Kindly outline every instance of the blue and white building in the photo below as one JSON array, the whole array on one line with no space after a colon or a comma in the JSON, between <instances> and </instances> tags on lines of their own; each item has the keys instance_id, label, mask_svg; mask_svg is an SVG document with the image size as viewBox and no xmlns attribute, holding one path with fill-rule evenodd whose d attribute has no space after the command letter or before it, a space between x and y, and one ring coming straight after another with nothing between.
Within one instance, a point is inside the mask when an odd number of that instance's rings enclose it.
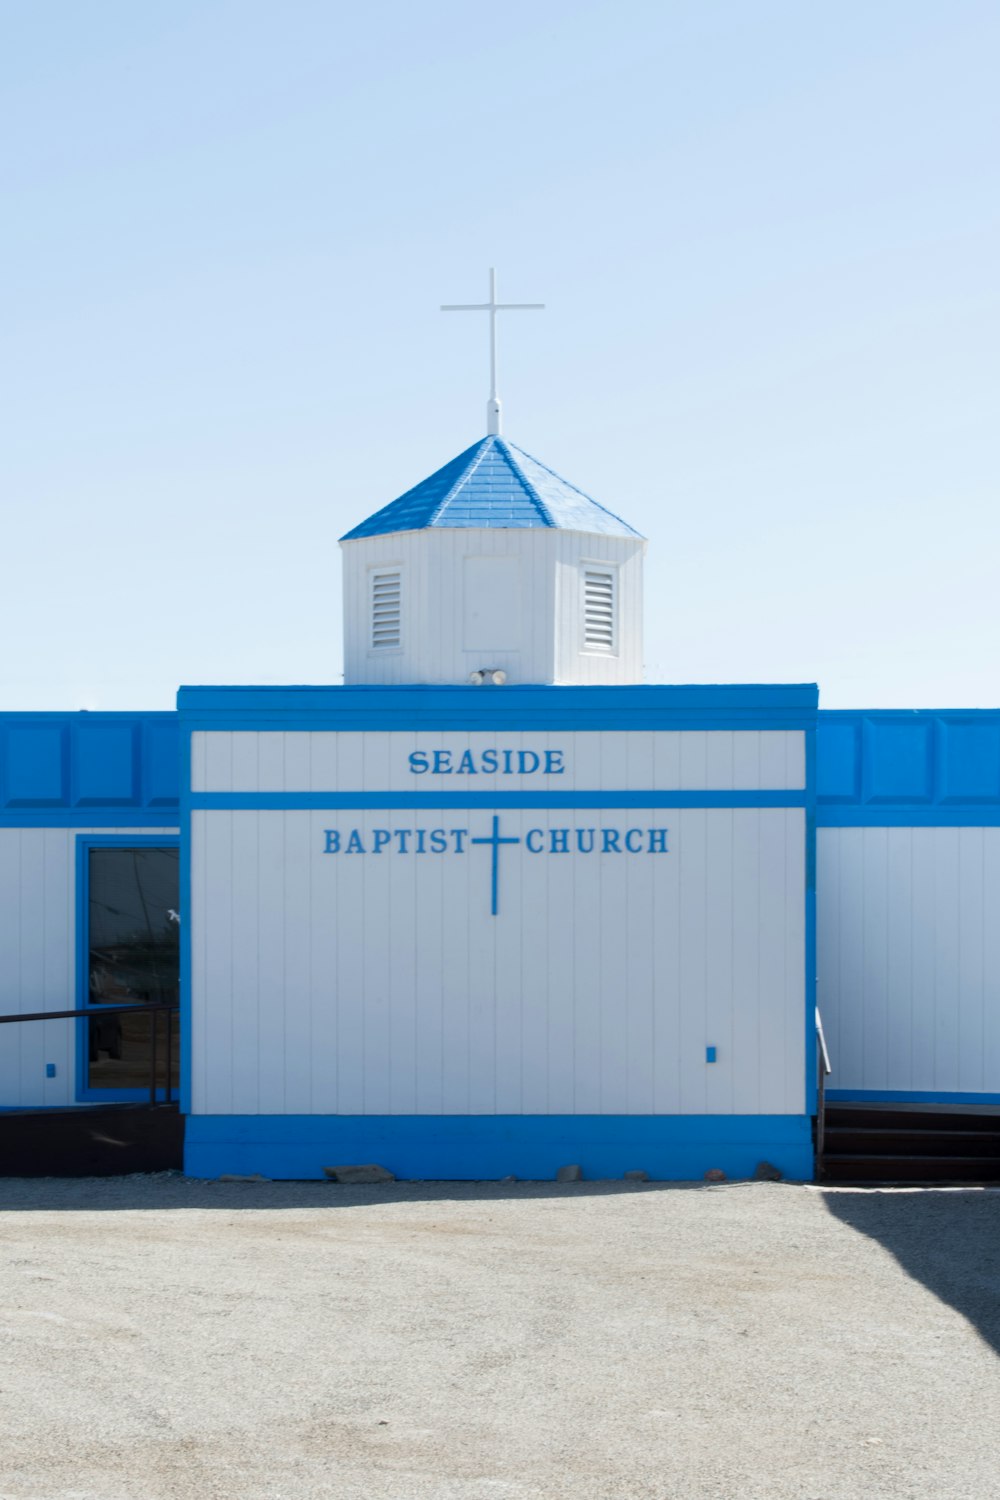
<instances>
[{"instance_id":1,"label":"blue and white building","mask_svg":"<svg viewBox=\"0 0 1000 1500\"><path fill-rule=\"evenodd\" d=\"M601 1178L642 1167L657 1179L700 1178L709 1167L745 1177L764 1159L796 1179L813 1175L817 999L834 1061L831 1091L841 1099L1000 1102L1000 712L820 712L816 685L667 686L642 684L642 536L494 431L344 537L345 678L342 687L182 687L175 714L0 714L0 1013L79 1010L84 1019L5 1027L0 1040L0 1107L35 1108L144 1097L150 1031L143 1015L101 1016L111 1004L180 1000L175 1077L186 1122L186 1171L310 1178L337 1161L379 1161L403 1178L549 1177L568 1161Z\"/></svg>"}]
</instances>

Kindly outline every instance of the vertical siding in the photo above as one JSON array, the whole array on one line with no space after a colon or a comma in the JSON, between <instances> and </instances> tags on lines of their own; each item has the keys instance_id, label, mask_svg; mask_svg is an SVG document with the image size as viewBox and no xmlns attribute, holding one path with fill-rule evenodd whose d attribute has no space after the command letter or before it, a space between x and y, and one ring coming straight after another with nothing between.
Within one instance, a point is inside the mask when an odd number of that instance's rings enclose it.
<instances>
[{"instance_id":1,"label":"vertical siding","mask_svg":"<svg viewBox=\"0 0 1000 1500\"><path fill-rule=\"evenodd\" d=\"M817 947L820 1003L834 1066L831 1088L868 1091L1000 1094L1000 886L1000 828L934 828L821 828L818 833Z\"/></svg>"},{"instance_id":2,"label":"vertical siding","mask_svg":"<svg viewBox=\"0 0 1000 1500\"><path fill-rule=\"evenodd\" d=\"M149 828L48 828L0 828L0 1013L66 1010L76 1005L76 836L89 833L105 835L176 834L177 829ZM77 1025L67 1020L0 1027L0 1107L58 1107L76 1102L75 1054ZM44 1075L47 1062L56 1064L56 1077L50 1080Z\"/></svg>"},{"instance_id":3,"label":"vertical siding","mask_svg":"<svg viewBox=\"0 0 1000 1500\"><path fill-rule=\"evenodd\" d=\"M499 916L489 915L489 849L472 847L463 855L322 855L324 828L361 829L370 848L373 828L459 827L478 837L488 831L489 814L464 812L199 811L193 814L194 1104L195 1113L798 1113L804 1108L804 815L801 809L678 810L504 812L502 832L523 837L530 828L671 827L669 855L529 854L522 843L501 852ZM708 1045L719 1048L716 1065L704 1062Z\"/></svg>"}]
</instances>

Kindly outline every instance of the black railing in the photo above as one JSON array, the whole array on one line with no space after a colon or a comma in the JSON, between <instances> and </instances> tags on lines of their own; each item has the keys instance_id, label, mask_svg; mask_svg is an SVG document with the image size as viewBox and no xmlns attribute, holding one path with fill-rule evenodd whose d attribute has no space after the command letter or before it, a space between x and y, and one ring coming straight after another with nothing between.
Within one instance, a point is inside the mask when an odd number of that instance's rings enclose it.
<instances>
[{"instance_id":1,"label":"black railing","mask_svg":"<svg viewBox=\"0 0 1000 1500\"><path fill-rule=\"evenodd\" d=\"M0 1023L22 1023L66 1019L78 1021L93 1021L108 1016L145 1012L150 1018L150 1104L156 1104L159 1088L157 1077L157 1015L166 1015L166 1034L164 1099L166 1103L171 1103L172 1087L171 1077L173 1060L173 1015L179 1011L179 1003L150 1002L121 1005L102 1005L84 1009L5 1014L0 1015Z\"/></svg>"}]
</instances>

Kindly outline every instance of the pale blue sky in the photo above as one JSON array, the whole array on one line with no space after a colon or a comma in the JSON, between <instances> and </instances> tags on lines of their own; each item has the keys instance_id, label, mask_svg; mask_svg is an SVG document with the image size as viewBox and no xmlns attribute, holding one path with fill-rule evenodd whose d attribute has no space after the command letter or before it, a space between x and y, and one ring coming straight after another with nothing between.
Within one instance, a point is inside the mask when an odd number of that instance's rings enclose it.
<instances>
[{"instance_id":1,"label":"pale blue sky","mask_svg":"<svg viewBox=\"0 0 1000 1500\"><path fill-rule=\"evenodd\" d=\"M441 316L438 303L481 299L492 263L506 299L547 301L547 313L508 316L500 369L507 435L648 534L646 657L652 681L819 681L825 706L975 706L1000 704L1000 293L1000 7L992 0L689 0L685 3L341 3L329 0L0 0L0 296L4 334L0 382L1 708L169 708L179 682L335 682L341 672L339 535L484 433L486 338L480 319Z\"/></svg>"}]
</instances>

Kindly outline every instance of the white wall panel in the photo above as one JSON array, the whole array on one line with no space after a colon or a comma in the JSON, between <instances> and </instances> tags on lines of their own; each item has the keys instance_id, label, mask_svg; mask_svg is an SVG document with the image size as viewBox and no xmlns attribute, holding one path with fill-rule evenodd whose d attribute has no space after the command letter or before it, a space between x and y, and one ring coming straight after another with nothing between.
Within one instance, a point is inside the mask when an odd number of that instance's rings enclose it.
<instances>
[{"instance_id":1,"label":"white wall panel","mask_svg":"<svg viewBox=\"0 0 1000 1500\"><path fill-rule=\"evenodd\" d=\"M493 815L484 811L198 811L193 814L194 1104L195 1113L798 1113L804 1108L804 814L801 809L504 810L500 832L523 841L500 850L498 916L490 915L490 847L466 845L464 853L414 854L415 829L462 829L466 839L489 834ZM524 841L530 829L663 828L669 826L668 854L529 853ZM370 853L379 828L410 830L410 852ZM323 854L325 829L339 830L343 849L357 827L369 852ZM718 1063L706 1064L705 1047L718 1047Z\"/></svg>"},{"instance_id":2,"label":"white wall panel","mask_svg":"<svg viewBox=\"0 0 1000 1500\"><path fill-rule=\"evenodd\" d=\"M895 1092L1000 1093L1000 828L820 828L817 837L817 949L820 1004L833 1063L832 1088Z\"/></svg>"},{"instance_id":3,"label":"white wall panel","mask_svg":"<svg viewBox=\"0 0 1000 1500\"><path fill-rule=\"evenodd\" d=\"M262 893L260 887L262 871L258 821L230 813L228 839L223 829L216 832L216 841L220 845L221 861L209 863L209 890L218 880L228 887L229 911L220 900L223 923L221 942L224 946L219 965L225 1015L223 1031L232 1061L229 1073L233 1112L256 1113L261 1103L260 1075L264 1029L261 1025L260 949L259 914ZM272 903L280 897L280 892L268 891L264 897ZM210 932L208 950L214 958L215 954ZM193 998L203 992L193 983ZM276 1071L276 1060L270 1059L271 1070ZM195 1012L203 1009L194 998Z\"/></svg>"},{"instance_id":4,"label":"white wall panel","mask_svg":"<svg viewBox=\"0 0 1000 1500\"><path fill-rule=\"evenodd\" d=\"M77 1000L75 965L76 921L76 836L89 833L105 835L176 834L177 830L152 828L48 828L0 828L0 1014L72 1009ZM6 1025L0 1028L0 1107L57 1107L76 1103L75 1051L78 1026L70 1020ZM45 1077L46 1063L56 1064L56 1078Z\"/></svg>"},{"instance_id":5,"label":"white wall panel","mask_svg":"<svg viewBox=\"0 0 1000 1500\"><path fill-rule=\"evenodd\" d=\"M804 732L800 731L638 731L497 732L303 731L298 732L196 731L192 738L193 791L202 792L446 791L450 793L531 790L587 790L613 786L621 790L799 790L805 786ZM480 767L485 750L511 755L512 773L458 770L464 751L471 752L473 766ZM539 769L518 775L518 751L540 757ZM449 751L453 770L437 774L433 769L435 751ZM545 752L560 752L563 771L545 774ZM408 758L413 751L427 756L428 770L414 773Z\"/></svg>"}]
</instances>

